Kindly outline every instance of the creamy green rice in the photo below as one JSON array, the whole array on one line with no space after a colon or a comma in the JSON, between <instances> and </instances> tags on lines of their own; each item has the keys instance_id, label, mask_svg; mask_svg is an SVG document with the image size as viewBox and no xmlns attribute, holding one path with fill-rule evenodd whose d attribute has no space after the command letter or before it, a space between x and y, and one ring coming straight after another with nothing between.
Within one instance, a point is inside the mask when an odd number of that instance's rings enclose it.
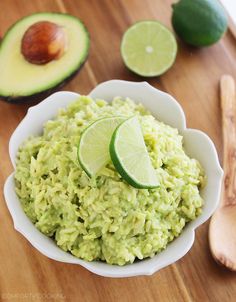
<instances>
[{"instance_id":1,"label":"creamy green rice","mask_svg":"<svg viewBox=\"0 0 236 302\"><path fill-rule=\"evenodd\" d=\"M199 193L199 189L204 183L204 173L198 161L187 156L183 148L183 141L177 130L157 120L140 104L136 104L130 99L115 98L110 104L102 100L95 101L88 97L82 95L78 100L59 112L54 120L49 120L44 126L42 135L35 137L31 137L19 148L15 177L16 191L26 214L40 231L53 239L60 248L88 261L101 260L111 264L123 265L132 262L136 259L152 257L157 253L166 248L167 244L180 234L187 222L195 219L201 212L203 201ZM111 162L101 170L97 177L90 179L79 165L77 157L77 147L81 133L86 127L98 118L116 115L130 116L138 115L148 150L161 185L155 189L136 189L126 183L116 171Z\"/></svg>"}]
</instances>

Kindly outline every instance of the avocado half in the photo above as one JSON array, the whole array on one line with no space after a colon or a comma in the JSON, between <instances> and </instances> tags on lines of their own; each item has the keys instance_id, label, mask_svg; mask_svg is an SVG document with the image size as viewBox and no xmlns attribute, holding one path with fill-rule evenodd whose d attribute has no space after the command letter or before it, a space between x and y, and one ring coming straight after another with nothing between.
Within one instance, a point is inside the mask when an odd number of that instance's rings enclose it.
<instances>
[{"instance_id":1,"label":"avocado half","mask_svg":"<svg viewBox=\"0 0 236 302\"><path fill-rule=\"evenodd\" d=\"M80 69L86 60L88 56L90 41L88 32L83 23L77 18L68 14L60 13L37 13L26 17L16 22L6 33L2 40L0 47L0 98L13 103L25 102L35 100L35 97L45 96L63 85L71 79ZM32 25L41 21L47 21L52 22L62 27L67 37L67 48L64 54L57 60L53 60L46 64L38 65L30 63L25 59L21 52L21 41L27 29Z\"/></svg>"}]
</instances>

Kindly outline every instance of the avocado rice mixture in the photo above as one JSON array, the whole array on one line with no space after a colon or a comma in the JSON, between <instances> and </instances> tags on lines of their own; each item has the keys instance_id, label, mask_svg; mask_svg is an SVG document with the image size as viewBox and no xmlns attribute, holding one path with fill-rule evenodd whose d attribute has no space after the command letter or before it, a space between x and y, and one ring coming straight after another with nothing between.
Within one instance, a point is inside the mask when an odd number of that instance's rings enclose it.
<instances>
[{"instance_id":1,"label":"avocado rice mixture","mask_svg":"<svg viewBox=\"0 0 236 302\"><path fill-rule=\"evenodd\" d=\"M157 120L140 104L136 104L130 99L115 98L110 105L102 100L93 100L89 97L81 96L77 101L69 105L67 109L60 110L56 118L45 123L42 136L31 137L19 148L15 177L16 191L26 214L39 230L46 235L54 239L57 245L64 250L68 251L77 257L90 261L97 260L105 261L110 264L122 265L133 262L137 259L152 257L157 253L166 248L167 244L180 234L187 222L195 219L201 212L203 201L199 193L199 188L203 185L205 178L203 170L197 160L191 159L185 154L182 144L182 139L177 130ZM138 115L148 150L161 185L155 189L136 189L126 183L116 171L111 162L99 172L96 178L90 179L80 167L77 157L77 148L81 133L86 127L98 118L116 115L130 116Z\"/></svg>"}]
</instances>

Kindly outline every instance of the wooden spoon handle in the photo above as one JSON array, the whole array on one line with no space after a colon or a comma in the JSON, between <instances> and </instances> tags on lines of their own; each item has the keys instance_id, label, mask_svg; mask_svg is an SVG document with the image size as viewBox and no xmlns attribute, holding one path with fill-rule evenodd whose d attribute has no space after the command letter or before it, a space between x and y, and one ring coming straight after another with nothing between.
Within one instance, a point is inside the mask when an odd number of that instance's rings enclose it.
<instances>
[{"instance_id":1,"label":"wooden spoon handle","mask_svg":"<svg viewBox=\"0 0 236 302\"><path fill-rule=\"evenodd\" d=\"M222 115L223 139L223 155L224 177L223 198L221 198L221 206L235 204L236 202L236 132L235 128L236 116L236 111L235 104L236 106L235 93L235 85L234 80L231 76L227 75L223 75L220 82L221 100Z\"/></svg>"}]
</instances>

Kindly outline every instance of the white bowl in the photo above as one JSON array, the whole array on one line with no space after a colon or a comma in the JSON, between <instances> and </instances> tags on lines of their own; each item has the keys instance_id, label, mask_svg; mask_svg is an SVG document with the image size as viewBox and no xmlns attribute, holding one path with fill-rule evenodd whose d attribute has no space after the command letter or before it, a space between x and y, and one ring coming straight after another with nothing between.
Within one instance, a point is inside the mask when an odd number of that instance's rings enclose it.
<instances>
[{"instance_id":1,"label":"white bowl","mask_svg":"<svg viewBox=\"0 0 236 302\"><path fill-rule=\"evenodd\" d=\"M89 95L94 98L100 98L110 101L116 96L129 97L135 101L140 102L152 112L152 114L165 123L177 128L184 138L184 147L188 155L199 160L205 170L208 181L206 187L202 189L201 194L205 201L202 214L195 220L187 224L180 236L168 245L167 249L158 254L151 259L147 259L120 267L121 266L111 265L101 262L89 262L81 260L62 250L55 244L53 240L39 232L24 213L14 189L14 173L11 174L6 181L4 188L5 199L9 210L13 219L15 229L21 233L33 246L43 254L50 258L61 262L79 264L96 274L109 277L125 277L141 275L150 275L164 267L176 261L185 255L191 247L194 241L195 234L194 230L211 216L217 207L219 200L223 172L220 166L215 146L208 136L199 130L190 129L186 128L185 116L181 107L174 98L168 94L154 88L145 82L136 83L118 80L112 80L98 85ZM11 137L9 145L9 151L12 164L15 168L16 155L19 147L24 140L31 135L36 135L40 134L44 123L55 116L59 108L65 107L79 96L79 94L70 92L56 92L39 104L30 108L27 114L15 130Z\"/></svg>"}]
</instances>

